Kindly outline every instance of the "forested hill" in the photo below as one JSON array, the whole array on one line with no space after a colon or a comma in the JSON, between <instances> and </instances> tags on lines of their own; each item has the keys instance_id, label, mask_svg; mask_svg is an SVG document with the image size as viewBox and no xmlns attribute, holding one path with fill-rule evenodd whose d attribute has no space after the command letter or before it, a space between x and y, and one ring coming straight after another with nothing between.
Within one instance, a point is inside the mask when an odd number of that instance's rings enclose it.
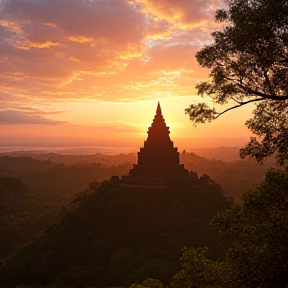
<instances>
[{"instance_id":1,"label":"forested hill","mask_svg":"<svg viewBox=\"0 0 288 288\"><path fill-rule=\"evenodd\" d=\"M119 176L127 174L132 165L124 162L120 165L116 165L104 166L100 163L80 163L71 165L67 165L63 163L55 163L48 160L38 160L27 156L23 157L12 157L7 155L0 157L0 177L14 177L19 179L27 185L31 191L31 195L38 201L44 201L56 203L61 207L61 205L68 205L75 195L86 188L90 182L95 181L93 180L101 181L110 179L112 175L117 175Z\"/></svg>"},{"instance_id":2,"label":"forested hill","mask_svg":"<svg viewBox=\"0 0 288 288\"><path fill-rule=\"evenodd\" d=\"M71 207L62 213L61 221L57 224L50 227L43 235L36 237L24 247L13 254L4 262L0 271L0 278L4 285L15 285L20 283L44 285L56 283L66 286L73 285L119 286L149 277L157 278L168 283L173 275L179 268L179 259L184 246L191 247L208 246L214 259L218 257L221 249L214 229L207 224L216 212L226 208L229 204L222 195L221 188L205 177L202 181L174 181L166 188L136 188L115 186L108 182L104 182L97 188L94 184L74 200Z\"/></svg>"}]
</instances>

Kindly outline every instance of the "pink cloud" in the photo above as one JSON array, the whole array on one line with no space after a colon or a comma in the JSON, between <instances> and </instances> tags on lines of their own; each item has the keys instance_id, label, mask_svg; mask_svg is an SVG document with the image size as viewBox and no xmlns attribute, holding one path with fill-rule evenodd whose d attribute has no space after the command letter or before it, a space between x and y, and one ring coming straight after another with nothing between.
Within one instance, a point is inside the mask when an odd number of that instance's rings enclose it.
<instances>
[{"instance_id":1,"label":"pink cloud","mask_svg":"<svg viewBox=\"0 0 288 288\"><path fill-rule=\"evenodd\" d=\"M196 80L203 76L192 72L200 68L194 57L202 42L210 38L201 28L190 28L174 25L177 21L181 23L199 23L210 18L209 6L214 0L197 1L188 0L88 0L1 0L0 5L0 52L0 98L17 102L50 100L81 99L93 99L97 101L132 101L136 99L145 99L161 89L174 94L178 85L177 93L182 95L194 88ZM180 71L180 75L171 76L164 74L168 71ZM192 87L183 89L190 83ZM180 18L174 18L178 13ZM145 6L149 11L143 10Z\"/></svg>"}]
</instances>

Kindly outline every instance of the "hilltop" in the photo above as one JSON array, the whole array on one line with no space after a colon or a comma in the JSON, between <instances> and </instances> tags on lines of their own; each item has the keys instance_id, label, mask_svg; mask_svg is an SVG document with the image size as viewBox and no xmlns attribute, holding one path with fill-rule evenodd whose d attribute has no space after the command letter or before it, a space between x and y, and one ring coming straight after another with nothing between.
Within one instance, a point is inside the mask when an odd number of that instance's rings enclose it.
<instances>
[{"instance_id":1,"label":"hilltop","mask_svg":"<svg viewBox=\"0 0 288 288\"><path fill-rule=\"evenodd\" d=\"M193 183L189 180L182 181L173 180L167 188L121 187L106 181L99 185L94 182L88 189L78 195L71 204L69 208L62 212L61 222L52 226L43 234L35 238L4 261L0 271L0 278L5 285L15 285L20 283L46 285L53 283L65 285L73 285L83 286L88 285L105 286L122 285L151 277L157 278L167 283L179 267L179 260L183 246L192 247L208 246L211 251L211 257L215 259L219 257L221 249L214 229L208 225L211 218L220 210L227 208L229 202L223 197L221 188L207 176Z\"/></svg>"}]
</instances>

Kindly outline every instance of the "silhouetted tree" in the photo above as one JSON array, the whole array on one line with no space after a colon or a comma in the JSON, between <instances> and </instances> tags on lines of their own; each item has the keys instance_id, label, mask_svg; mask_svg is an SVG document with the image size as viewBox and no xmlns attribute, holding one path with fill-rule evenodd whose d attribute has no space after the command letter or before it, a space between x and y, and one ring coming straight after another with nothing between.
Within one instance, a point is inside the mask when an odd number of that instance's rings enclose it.
<instances>
[{"instance_id":1,"label":"silhouetted tree","mask_svg":"<svg viewBox=\"0 0 288 288\"><path fill-rule=\"evenodd\" d=\"M227 25L223 29L212 33L214 42L197 53L196 57L200 65L211 69L210 80L197 85L199 95L209 95L215 104L236 103L220 113L214 107L210 107L205 103L193 104L185 110L195 124L211 121L230 110L243 106L249 103L257 103L254 119L250 119L246 124L257 136L264 136L263 142L257 142L254 137L242 152L241 156L251 155L259 161L276 151L280 151L278 159L280 164L285 164L283 159L288 159L288 150L287 146L280 144L284 135L287 135L288 123L287 118L288 94L288 0L227 0L228 10L221 9L216 11L216 21ZM267 119L260 114L270 114L269 125L261 126ZM277 105L272 101L283 102ZM283 114L280 121L278 114ZM277 134L274 129L280 130ZM273 134L272 138L268 137Z\"/></svg>"}]
</instances>

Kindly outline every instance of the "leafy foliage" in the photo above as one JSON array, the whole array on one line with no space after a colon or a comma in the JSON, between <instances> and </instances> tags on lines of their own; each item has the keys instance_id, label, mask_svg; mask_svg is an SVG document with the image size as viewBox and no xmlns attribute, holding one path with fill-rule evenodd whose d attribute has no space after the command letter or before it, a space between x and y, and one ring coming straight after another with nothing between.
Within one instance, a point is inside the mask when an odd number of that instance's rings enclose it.
<instances>
[{"instance_id":1,"label":"leafy foliage","mask_svg":"<svg viewBox=\"0 0 288 288\"><path fill-rule=\"evenodd\" d=\"M288 231L288 218L287 214L288 206L288 174L284 171L271 170L267 173L265 181L256 189L244 195L243 204L235 204L230 208L224 212L220 212L213 220L214 225L218 227L220 236L227 246L226 261L231 270L230 277L236 281L257 278L264 280L271 278L281 283L287 283L288 267L287 263L288 251L287 243Z\"/></svg>"},{"instance_id":2,"label":"leafy foliage","mask_svg":"<svg viewBox=\"0 0 288 288\"><path fill-rule=\"evenodd\" d=\"M244 284L257 284L250 287L257 287L261 283L276 283L281 286L262 286L265 287L286 287L288 282L288 266L287 262L288 254L287 240L288 236L288 173L284 171L274 170L270 170L267 174L264 182L256 189L245 194L241 204L233 204L227 210L220 212L213 218L211 223L218 228L218 232L225 248L223 260L217 261L213 261L207 257L207 248L201 249L185 249L181 261L181 269L173 278L171 285L176 288L193 287L248 287Z\"/></svg>"},{"instance_id":3,"label":"leafy foliage","mask_svg":"<svg viewBox=\"0 0 288 288\"><path fill-rule=\"evenodd\" d=\"M280 150L278 159L280 164L283 165L288 154L287 147L278 144L287 133L288 81L288 8L287 0L227 0L228 10L218 10L216 14L216 20L227 25L223 29L212 33L213 43L205 47L195 55L201 66L211 69L210 80L197 85L199 95L209 95L214 103L221 105L233 101L234 105L222 112L217 112L215 108L203 103L193 104L185 110L192 121L196 124L212 121L228 111L253 102L258 104L254 113L255 117L247 122L247 126L257 135L264 135L265 139L259 143L254 137L243 152L241 156L251 155L260 161L275 151ZM271 113L270 132L258 124L266 122L260 113ZM277 114L282 114L286 110L286 117L281 124ZM273 139L269 139L269 133L274 133ZM274 128L279 130L277 138ZM277 105L273 101L283 102ZM280 130L285 125L285 131ZM262 101L266 102L259 105Z\"/></svg>"},{"instance_id":4,"label":"leafy foliage","mask_svg":"<svg viewBox=\"0 0 288 288\"><path fill-rule=\"evenodd\" d=\"M207 258L208 248L196 248L198 249L193 248L189 249L185 248L182 256L180 260L181 262L181 270L175 275L173 277L171 284L171 288L190 287L197 287L205 285L205 287L217 283L218 278L216 265L218 263Z\"/></svg>"}]
</instances>

